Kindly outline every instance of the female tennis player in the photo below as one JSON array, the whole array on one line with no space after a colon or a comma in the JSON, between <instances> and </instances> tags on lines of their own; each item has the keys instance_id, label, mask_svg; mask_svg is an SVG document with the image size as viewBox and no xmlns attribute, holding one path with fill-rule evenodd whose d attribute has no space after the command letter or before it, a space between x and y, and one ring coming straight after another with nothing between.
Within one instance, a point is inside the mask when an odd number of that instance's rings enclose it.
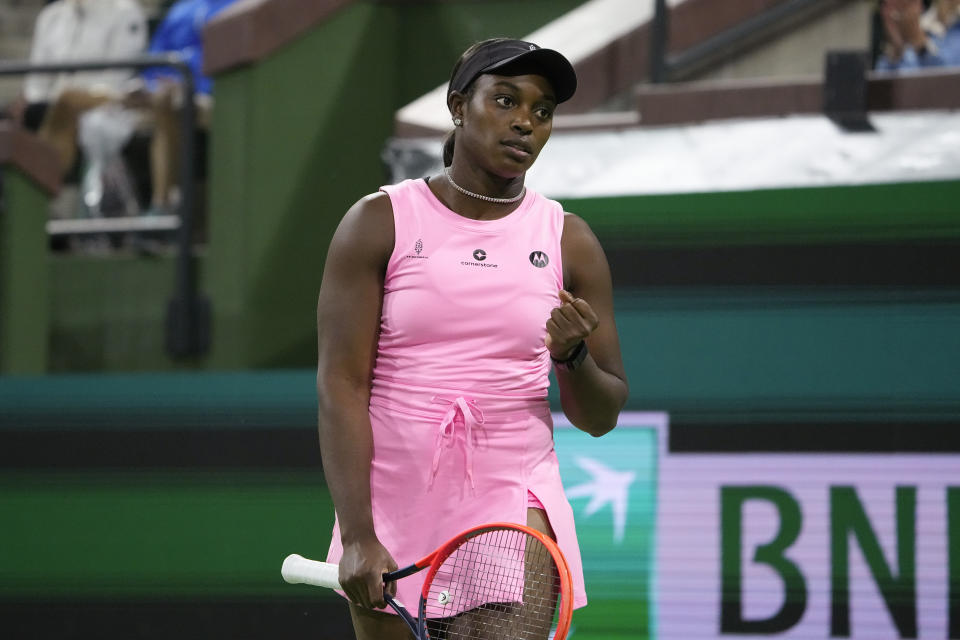
<instances>
[{"instance_id":1,"label":"female tennis player","mask_svg":"<svg viewBox=\"0 0 960 640\"><path fill-rule=\"evenodd\" d=\"M457 533L472 526L497 521L525 523L555 539L567 559L574 582L574 606L584 606L586 597L572 510L564 495L555 454L547 395L551 365L555 372L563 411L574 425L595 437L611 431L629 394L615 325L610 270L599 242L582 219L524 186L524 177L550 136L555 108L573 95L578 81L571 65L560 53L518 40L494 39L471 46L454 66L446 99L454 128L444 143L444 173L385 187L357 202L345 215L331 241L318 300L318 384L320 440L324 470L337 513L327 561L339 564L339 575L359 640L409 638L406 626L384 608L382 574L414 562ZM414 606L420 595L416 576L385 585L400 601Z\"/></svg>"}]
</instances>

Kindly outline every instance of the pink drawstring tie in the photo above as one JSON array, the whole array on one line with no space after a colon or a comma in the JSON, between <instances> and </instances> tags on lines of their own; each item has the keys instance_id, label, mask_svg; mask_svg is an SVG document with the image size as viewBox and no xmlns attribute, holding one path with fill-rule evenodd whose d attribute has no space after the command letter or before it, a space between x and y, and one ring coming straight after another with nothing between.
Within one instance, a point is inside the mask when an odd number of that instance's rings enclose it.
<instances>
[{"instance_id":1,"label":"pink drawstring tie","mask_svg":"<svg viewBox=\"0 0 960 640\"><path fill-rule=\"evenodd\" d=\"M471 490L475 490L473 471L473 449L475 442L474 428L485 423L483 413L476 401L460 396L452 400L439 396L433 396L432 402L450 405L440 423L436 439L431 475L428 488L432 486L438 471L441 456L444 449L453 448L456 439L455 422L458 415L462 418L464 426L464 448L466 463L466 474L470 484Z\"/></svg>"}]
</instances>

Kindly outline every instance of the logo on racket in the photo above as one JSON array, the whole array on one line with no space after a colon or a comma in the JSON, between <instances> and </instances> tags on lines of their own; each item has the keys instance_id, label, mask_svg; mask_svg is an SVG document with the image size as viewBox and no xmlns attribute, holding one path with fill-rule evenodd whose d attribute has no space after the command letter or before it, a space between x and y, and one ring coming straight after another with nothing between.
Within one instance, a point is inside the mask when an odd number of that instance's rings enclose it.
<instances>
[{"instance_id":1,"label":"logo on racket","mask_svg":"<svg viewBox=\"0 0 960 640\"><path fill-rule=\"evenodd\" d=\"M446 590L439 592L437 600L440 605L444 605L448 604L451 600L450 593Z\"/></svg>"}]
</instances>

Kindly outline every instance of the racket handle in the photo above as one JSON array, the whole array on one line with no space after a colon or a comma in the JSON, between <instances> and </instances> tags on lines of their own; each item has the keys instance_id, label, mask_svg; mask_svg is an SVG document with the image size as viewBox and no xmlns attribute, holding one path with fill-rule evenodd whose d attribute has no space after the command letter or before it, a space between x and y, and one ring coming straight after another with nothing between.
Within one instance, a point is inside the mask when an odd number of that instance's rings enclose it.
<instances>
[{"instance_id":1,"label":"racket handle","mask_svg":"<svg viewBox=\"0 0 960 640\"><path fill-rule=\"evenodd\" d=\"M306 584L333 589L341 589L338 579L338 565L324 562L309 560L297 554L291 554L285 558L281 570L282 577L288 584Z\"/></svg>"}]
</instances>

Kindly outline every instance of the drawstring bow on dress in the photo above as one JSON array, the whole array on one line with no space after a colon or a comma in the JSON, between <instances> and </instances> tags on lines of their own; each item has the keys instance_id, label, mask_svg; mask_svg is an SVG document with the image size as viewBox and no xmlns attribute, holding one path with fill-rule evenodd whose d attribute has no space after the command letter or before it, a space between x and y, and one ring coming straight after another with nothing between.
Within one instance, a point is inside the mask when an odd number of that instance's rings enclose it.
<instances>
[{"instance_id":1,"label":"drawstring bow on dress","mask_svg":"<svg viewBox=\"0 0 960 640\"><path fill-rule=\"evenodd\" d=\"M452 448L456 440L456 433L455 426L457 415L461 417L464 427L464 452L466 464L466 473L472 492L475 488L473 469L473 451L476 436L473 429L485 423L483 413L476 401L460 396L452 400L441 396L433 396L432 402L450 405L440 422L435 443L435 448L430 479L428 488L432 486L438 471L441 457L444 449Z\"/></svg>"}]
</instances>

